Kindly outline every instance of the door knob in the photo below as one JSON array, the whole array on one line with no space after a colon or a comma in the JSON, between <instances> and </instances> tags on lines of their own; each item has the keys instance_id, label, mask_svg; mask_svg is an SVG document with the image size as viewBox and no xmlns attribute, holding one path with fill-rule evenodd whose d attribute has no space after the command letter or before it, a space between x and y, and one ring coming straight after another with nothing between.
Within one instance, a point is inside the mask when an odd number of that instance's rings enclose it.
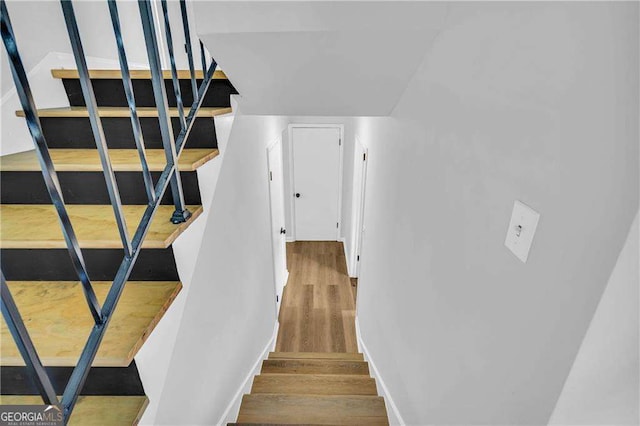
<instances>
[{"instance_id":1,"label":"door knob","mask_svg":"<svg viewBox=\"0 0 640 426\"><path fill-rule=\"evenodd\" d=\"M281 234L286 234L286 229L282 227L281 226L280 233Z\"/></svg>"},{"instance_id":2,"label":"door knob","mask_svg":"<svg viewBox=\"0 0 640 426\"><path fill-rule=\"evenodd\" d=\"M300 193L296 193L295 196L296 198L300 198L301 194Z\"/></svg>"}]
</instances>

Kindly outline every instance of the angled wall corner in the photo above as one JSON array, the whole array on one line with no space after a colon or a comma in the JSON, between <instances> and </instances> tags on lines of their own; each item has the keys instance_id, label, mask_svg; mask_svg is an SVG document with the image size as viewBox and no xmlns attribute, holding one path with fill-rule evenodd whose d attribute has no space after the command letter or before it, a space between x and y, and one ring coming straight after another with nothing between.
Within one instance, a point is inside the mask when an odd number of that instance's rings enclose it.
<instances>
[{"instance_id":1,"label":"angled wall corner","mask_svg":"<svg viewBox=\"0 0 640 426\"><path fill-rule=\"evenodd\" d=\"M637 425L640 421L639 405L640 401L640 355L639 351L640 327L639 306L640 266L638 214L636 216L629 234L594 315L549 421L549 425Z\"/></svg>"}]
</instances>

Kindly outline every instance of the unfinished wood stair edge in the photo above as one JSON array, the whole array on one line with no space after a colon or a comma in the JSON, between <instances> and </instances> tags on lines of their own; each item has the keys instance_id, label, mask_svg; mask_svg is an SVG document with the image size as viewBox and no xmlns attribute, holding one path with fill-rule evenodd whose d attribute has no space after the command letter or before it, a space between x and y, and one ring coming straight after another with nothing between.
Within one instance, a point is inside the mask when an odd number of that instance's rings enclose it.
<instances>
[{"instance_id":1,"label":"unfinished wood stair edge","mask_svg":"<svg viewBox=\"0 0 640 426\"><path fill-rule=\"evenodd\" d=\"M91 69L88 76L92 79L122 79L122 74L120 69ZM79 79L79 74L77 69L52 69L51 74L53 78L62 79ZM151 74L150 70L144 69L130 69L130 75L131 79L151 79ZM228 80L226 74L221 70L214 70L213 80ZM191 75L189 70L177 70L178 79L190 79ZM172 79L171 70L163 70L163 77L166 81ZM205 77L202 70L195 70L195 78L201 80Z\"/></svg>"},{"instance_id":2,"label":"unfinished wood stair edge","mask_svg":"<svg viewBox=\"0 0 640 426\"><path fill-rule=\"evenodd\" d=\"M158 324L173 303L183 287L182 282L178 282L178 284L173 292L165 301L165 302L157 312L150 322L147 328L140 337L129 353L127 357L126 365L129 365L133 360L135 356L155 329Z\"/></svg>"},{"instance_id":3,"label":"unfinished wood stair edge","mask_svg":"<svg viewBox=\"0 0 640 426\"><path fill-rule=\"evenodd\" d=\"M51 108L39 109L35 112L38 117L64 117L89 118L87 107L61 107L59 108ZM130 117L130 111L128 107L98 107L98 115L102 118L126 118ZM226 114L232 112L232 107L201 107L198 111L196 117L213 117ZM137 107L137 113L139 118L158 117L158 112L156 107ZM169 107L169 115L172 117L179 117L178 109L174 107ZM24 110L16 110L15 114L19 117L25 117ZM184 108L185 115L189 114L189 108Z\"/></svg>"},{"instance_id":4,"label":"unfinished wood stair edge","mask_svg":"<svg viewBox=\"0 0 640 426\"><path fill-rule=\"evenodd\" d=\"M57 148L49 150L56 172L102 172L102 167L97 149L85 148ZM0 172L40 172L41 168L34 150L0 156ZM215 148L185 148L178 159L179 170L185 172L194 171L215 158L219 155L219 150ZM117 172L134 171L142 171L139 155L136 149L108 149L113 170ZM163 171L166 166L166 157L164 149L146 149L147 164L151 172Z\"/></svg>"},{"instance_id":5,"label":"unfinished wood stair edge","mask_svg":"<svg viewBox=\"0 0 640 426\"><path fill-rule=\"evenodd\" d=\"M176 230L172 233L166 238L162 247L156 247L159 248L167 248L175 242L180 235L202 214L203 210L203 206L198 206L195 210L192 205L191 211L191 215L188 220L176 226ZM142 247L145 248L144 241ZM189 208L189 206L186 207Z\"/></svg>"},{"instance_id":6,"label":"unfinished wood stair edge","mask_svg":"<svg viewBox=\"0 0 640 426\"><path fill-rule=\"evenodd\" d=\"M45 218L48 224L55 229L55 236L39 240L29 237L9 236L5 233L1 233L0 248L5 249L56 249L67 248L52 205L47 204L29 205L6 205L0 205L0 217L2 217L2 227L6 228L8 223L13 224L11 216L7 217L10 212L23 211L30 206L42 214L42 209L46 208L51 209L51 219ZM161 249L168 248L200 215L203 210L202 206L188 205L187 207L192 214L188 220L178 225L169 224L169 214L165 218L157 217L163 213L157 211L150 228L150 232L161 233L154 229L154 221L159 220L166 220L169 231L155 237L147 236L142 245L142 249ZM118 249L122 248L122 243L117 233L112 233L107 236L102 236L83 237L83 227L94 226L90 219L80 218L86 222L79 226L74 224L80 248L111 248ZM74 209L85 206L103 208L105 214L109 215L108 224L114 227L116 226L112 211L112 207L108 205L68 205L67 209L70 214L72 225L74 221ZM130 229L135 229L132 225L138 226L139 217L137 221L127 222ZM135 206L145 210L145 205ZM173 206L166 205L168 210L172 210ZM16 226L20 226L21 221L17 220ZM129 204L122 207L131 207ZM23 232L19 230L13 232ZM10 206L11 210L7 210Z\"/></svg>"},{"instance_id":7,"label":"unfinished wood stair edge","mask_svg":"<svg viewBox=\"0 0 640 426\"><path fill-rule=\"evenodd\" d=\"M155 301L152 315L135 315L144 321L137 321L134 329L135 333L125 333L129 336L134 335L135 341L125 336L127 343L113 349L117 342L122 342L114 328L107 330L107 336L100 348L110 347L111 351L107 354L99 351L93 364L97 367L128 367L139 350L165 314L181 290L183 284L178 281L128 281L124 291L129 305L138 300L144 304ZM87 308L80 299L81 285L80 281L8 281L9 289L16 292L17 303L23 307L27 320L31 327L43 328L43 322L32 323L29 318L35 315L33 308L38 302L36 298L46 288L61 290L55 284L62 285L78 298L70 300L71 305L61 307L70 310L79 305L81 313L88 315L88 311L82 311ZM68 367L76 365L79 353L68 351L60 353L58 345L47 345L41 336L36 339L36 346L40 348L40 358L45 366L56 367ZM24 360L12 341L8 349L4 350L0 359L3 366L24 366ZM111 286L111 281L94 281L93 283L100 302L104 302L107 293ZM63 321L56 325L60 327L66 325L75 330L82 326L83 319L74 316L70 323ZM122 329L124 315L130 315L135 307L122 311L119 304L114 313ZM3 321L2 330L2 337L12 339ZM136 287L138 293L134 299L134 294L127 296L130 286ZM31 300L27 307L23 304L26 300ZM30 289L25 294L19 290ZM44 303L41 308L48 308ZM143 300L145 294L150 296Z\"/></svg>"}]
</instances>

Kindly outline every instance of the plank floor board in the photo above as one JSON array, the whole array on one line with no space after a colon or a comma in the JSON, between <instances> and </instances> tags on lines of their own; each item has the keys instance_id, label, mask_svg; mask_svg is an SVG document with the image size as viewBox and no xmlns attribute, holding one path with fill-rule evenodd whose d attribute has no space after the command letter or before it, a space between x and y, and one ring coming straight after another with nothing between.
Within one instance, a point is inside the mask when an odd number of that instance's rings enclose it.
<instances>
[{"instance_id":1,"label":"plank floor board","mask_svg":"<svg viewBox=\"0 0 640 426\"><path fill-rule=\"evenodd\" d=\"M323 352L358 353L355 330L355 301L347 271L342 242L320 241L309 242L299 241L287 244L287 261L290 274L283 296L279 319L280 323L276 347L277 352Z\"/></svg>"},{"instance_id":2,"label":"plank floor board","mask_svg":"<svg viewBox=\"0 0 640 426\"><path fill-rule=\"evenodd\" d=\"M299 394L334 395L377 395L376 383L374 379L366 376L354 375L343 375L333 374L329 375L313 374L262 374L255 377L251 391L252 394L264 393Z\"/></svg>"},{"instance_id":3,"label":"plank floor board","mask_svg":"<svg viewBox=\"0 0 640 426\"><path fill-rule=\"evenodd\" d=\"M41 359L46 366L75 366L93 325L93 319L89 312L80 282L20 281L9 281L8 285L23 319ZM145 281L139 282L131 281L126 284L93 366L120 367L128 366L137 352L171 304L183 286L179 282ZM0 358L2 366L25 365L22 358L3 319L1 323L0 336L2 340ZM112 282L92 282L98 300L103 303Z\"/></svg>"},{"instance_id":4,"label":"plank floor board","mask_svg":"<svg viewBox=\"0 0 640 426\"><path fill-rule=\"evenodd\" d=\"M67 248L53 205L41 204L23 205L0 205L0 248L33 248ZM123 248L119 235L112 207L108 205L67 205L67 209L81 248ZM177 225L172 224L169 220L174 210L174 205L159 205L142 247L147 248L166 248L179 236L202 211L202 206L186 206L192 212L192 216L187 222ZM146 205L124 205L123 210L130 237L132 236L146 208Z\"/></svg>"},{"instance_id":5,"label":"plank floor board","mask_svg":"<svg viewBox=\"0 0 640 426\"><path fill-rule=\"evenodd\" d=\"M40 117L89 117L88 111L86 107L77 107L65 107L38 109L36 114ZM121 117L130 118L130 111L128 107L98 107L98 113L100 117ZM202 107L198 110L197 117L214 117L232 112L231 107ZM149 117L158 117L158 110L154 107L137 107L137 113L140 118ZM169 115L172 117L179 117L178 109L174 107L169 107ZM21 117L25 117L24 110L16 110L16 116ZM184 108L185 116L189 114L189 109Z\"/></svg>"},{"instance_id":6,"label":"plank floor board","mask_svg":"<svg viewBox=\"0 0 640 426\"><path fill-rule=\"evenodd\" d=\"M383 398L374 396L344 396L306 395L258 394L256 395L244 395L237 421L250 423L315 424L349 425L353 424L384 425L388 424L385 406Z\"/></svg>"},{"instance_id":7,"label":"plank floor board","mask_svg":"<svg viewBox=\"0 0 640 426\"><path fill-rule=\"evenodd\" d=\"M70 419L69 426L114 426L137 425L148 404L148 400L146 396L83 396L81 395L78 400ZM2 395L0 398L0 404L33 405L38 405L42 404L42 399L38 396L8 396Z\"/></svg>"},{"instance_id":8,"label":"plank floor board","mask_svg":"<svg viewBox=\"0 0 640 426\"><path fill-rule=\"evenodd\" d=\"M89 71L89 77L92 79L121 79L122 75L120 69L93 69ZM51 73L54 78L67 79L78 79L79 75L77 69L52 69ZM142 70L130 69L130 77L133 79L151 79L151 70L141 69ZM190 70L177 70L178 78L181 79L190 79ZM227 75L221 70L214 71L213 79L227 79ZM163 70L163 79L171 79L172 75L170 70ZM195 75L196 79L203 79L204 73L200 70L195 70Z\"/></svg>"},{"instance_id":9,"label":"plank floor board","mask_svg":"<svg viewBox=\"0 0 640 426\"><path fill-rule=\"evenodd\" d=\"M50 152L56 171L61 172L75 171L88 172L102 172L102 167L98 151L94 149L51 149ZM7 172L41 171L40 165L34 149L23 152L0 157L0 171ZM183 171L192 171L214 158L218 155L218 150L210 148L184 149L178 161L179 169ZM141 171L142 169L137 150L131 149L109 149L109 154L114 171ZM165 151L161 149L146 149L146 155L149 171L163 171L166 165Z\"/></svg>"}]
</instances>

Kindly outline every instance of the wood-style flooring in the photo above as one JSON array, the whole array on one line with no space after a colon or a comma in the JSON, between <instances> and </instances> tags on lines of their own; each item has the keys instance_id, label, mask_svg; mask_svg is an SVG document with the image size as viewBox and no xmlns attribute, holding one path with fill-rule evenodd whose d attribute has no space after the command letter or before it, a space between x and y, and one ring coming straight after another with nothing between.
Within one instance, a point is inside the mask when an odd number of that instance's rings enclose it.
<instances>
[{"instance_id":1,"label":"wood-style flooring","mask_svg":"<svg viewBox=\"0 0 640 426\"><path fill-rule=\"evenodd\" d=\"M324 241L300 241L287 244L287 261L290 274L284 293L280 313L280 326L276 346L277 352L358 352L355 330L355 302L349 277L347 271L343 247L341 242Z\"/></svg>"}]
</instances>

